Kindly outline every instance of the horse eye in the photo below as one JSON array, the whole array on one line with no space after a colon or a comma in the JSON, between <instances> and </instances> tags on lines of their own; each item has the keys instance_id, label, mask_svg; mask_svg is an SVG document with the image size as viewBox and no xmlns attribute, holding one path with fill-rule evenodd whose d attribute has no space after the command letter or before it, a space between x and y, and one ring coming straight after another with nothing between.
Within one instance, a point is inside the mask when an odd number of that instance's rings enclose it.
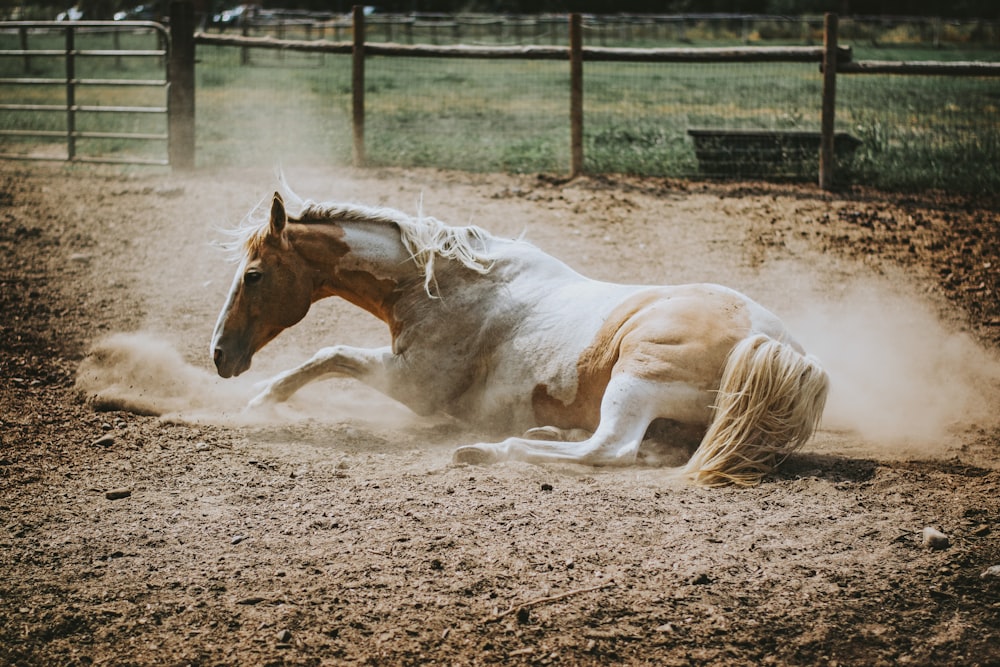
<instances>
[{"instance_id":1,"label":"horse eye","mask_svg":"<svg viewBox=\"0 0 1000 667\"><path fill-rule=\"evenodd\" d=\"M250 270L245 273L244 278L244 282L247 284L254 284L259 282L263 278L263 273L257 270Z\"/></svg>"}]
</instances>

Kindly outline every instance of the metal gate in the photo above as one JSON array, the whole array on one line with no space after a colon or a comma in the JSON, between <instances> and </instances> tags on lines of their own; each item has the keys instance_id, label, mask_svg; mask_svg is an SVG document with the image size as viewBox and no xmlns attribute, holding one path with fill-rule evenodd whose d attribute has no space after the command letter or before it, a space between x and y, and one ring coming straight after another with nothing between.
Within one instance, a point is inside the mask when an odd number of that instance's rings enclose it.
<instances>
[{"instance_id":1,"label":"metal gate","mask_svg":"<svg viewBox=\"0 0 1000 667\"><path fill-rule=\"evenodd\" d=\"M64 21L56 22L0 22L0 159L168 165L169 34L162 24L144 21Z\"/></svg>"}]
</instances>

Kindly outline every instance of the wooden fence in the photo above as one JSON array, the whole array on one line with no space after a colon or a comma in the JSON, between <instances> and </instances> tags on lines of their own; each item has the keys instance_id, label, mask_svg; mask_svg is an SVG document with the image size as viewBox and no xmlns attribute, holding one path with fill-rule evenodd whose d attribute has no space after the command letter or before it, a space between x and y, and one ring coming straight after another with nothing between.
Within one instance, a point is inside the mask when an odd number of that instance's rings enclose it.
<instances>
[{"instance_id":1,"label":"wooden fence","mask_svg":"<svg viewBox=\"0 0 1000 667\"><path fill-rule=\"evenodd\" d=\"M978 62L973 63L853 61L851 49L838 45L838 16L828 13L824 18L824 45L815 47L654 48L646 49L590 47L583 45L580 14L569 16L569 46L439 46L365 42L365 14L360 6L353 10L353 38L351 42L307 41L219 34L196 33L191 0L175 0L171 7L172 54L171 59L171 162L176 169L194 166L194 44L323 53L353 54L352 111L355 165L365 164L364 132L365 114L364 60L368 56L501 59L562 60L568 62L570 75L570 174L582 173L584 162L583 131L584 62L600 61L681 63L816 62L823 70L821 130L817 133L792 133L775 131L757 134L756 141L785 148L790 141L819 149L819 185L827 190L833 186L835 155L839 147L850 145L838 139L834 131L837 74L943 74L951 76L1000 77L1000 63ZM723 130L710 137L715 143L733 139Z\"/></svg>"}]
</instances>

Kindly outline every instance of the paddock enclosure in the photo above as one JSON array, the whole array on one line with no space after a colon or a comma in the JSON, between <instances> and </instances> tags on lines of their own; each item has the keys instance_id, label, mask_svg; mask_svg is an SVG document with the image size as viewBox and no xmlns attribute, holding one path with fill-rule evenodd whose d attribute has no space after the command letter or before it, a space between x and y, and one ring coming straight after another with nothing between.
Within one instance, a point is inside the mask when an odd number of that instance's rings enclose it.
<instances>
[{"instance_id":1,"label":"paddock enclosure","mask_svg":"<svg viewBox=\"0 0 1000 667\"><path fill-rule=\"evenodd\" d=\"M652 450L636 468L611 469L569 465L458 465L450 462L454 447L481 439L449 420L421 419L355 384L330 381L305 389L274 414L243 414L255 383L333 343L372 345L382 342L383 326L351 305L327 300L258 354L247 379L213 378L207 342L233 268L212 242L276 188L271 165L175 172L115 166L0 161L0 662L13 665L68 664L461 664L670 665L995 664L1000 658L1000 470L998 339L996 201L932 194L898 196L857 188L831 194L811 185L585 176L574 179L416 169L283 166L291 186L303 196L391 206L530 240L588 275L609 280L672 283L712 280L739 289L772 307L829 369L834 386L818 436L756 488L707 490L667 484L661 472L671 453ZM925 527L944 533L948 541L924 544Z\"/></svg>"},{"instance_id":2,"label":"paddock enclosure","mask_svg":"<svg viewBox=\"0 0 1000 667\"><path fill-rule=\"evenodd\" d=\"M123 82L162 79L164 62L112 53L162 51L163 39L139 25L108 21L104 27L83 24L75 33L76 60L99 74L75 74L101 103L78 101L79 114L57 111L75 105L65 95L66 24L0 24L0 86L9 102L0 105L0 153L56 159L58 146L78 135L94 152L79 152L80 159L163 161L163 141L124 139L116 135L169 136L172 165L235 166L249 161L445 168L487 172L610 173L704 179L760 178L809 182L828 174L825 187L855 183L908 191L932 187L972 193L995 190L1000 182L996 82L1000 72L997 23L844 16L836 24L836 49L828 51L829 17L724 16L578 17L576 31L571 16L519 17L367 16L352 17L256 15L235 28L197 27L190 3L178 2L190 23L172 22L170 85L147 91L156 101L132 102L140 89ZM162 107L164 89L170 91L171 126L164 129L156 114L136 112L139 107ZM843 137L829 146L826 174L820 174L820 136ZM829 53L836 54L835 85L820 69ZM97 86L93 78L119 80L115 88ZM98 114L113 125L94 128ZM39 146L39 133L53 139Z\"/></svg>"}]
</instances>

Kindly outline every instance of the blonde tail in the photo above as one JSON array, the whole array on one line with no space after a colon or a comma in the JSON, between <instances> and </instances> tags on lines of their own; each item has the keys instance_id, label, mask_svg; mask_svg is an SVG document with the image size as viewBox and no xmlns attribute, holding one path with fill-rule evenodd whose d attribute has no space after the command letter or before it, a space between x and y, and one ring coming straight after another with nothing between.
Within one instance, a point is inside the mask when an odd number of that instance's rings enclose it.
<instances>
[{"instance_id":1,"label":"blonde tail","mask_svg":"<svg viewBox=\"0 0 1000 667\"><path fill-rule=\"evenodd\" d=\"M691 459L677 472L699 486L719 486L727 484L754 485L775 468L789 455L804 445L816 429L823 412L829 385L828 376L815 357L802 355L790 346L763 335L755 335L745 339L733 348L726 363L713 411L713 418L703 439Z\"/></svg>"}]
</instances>

